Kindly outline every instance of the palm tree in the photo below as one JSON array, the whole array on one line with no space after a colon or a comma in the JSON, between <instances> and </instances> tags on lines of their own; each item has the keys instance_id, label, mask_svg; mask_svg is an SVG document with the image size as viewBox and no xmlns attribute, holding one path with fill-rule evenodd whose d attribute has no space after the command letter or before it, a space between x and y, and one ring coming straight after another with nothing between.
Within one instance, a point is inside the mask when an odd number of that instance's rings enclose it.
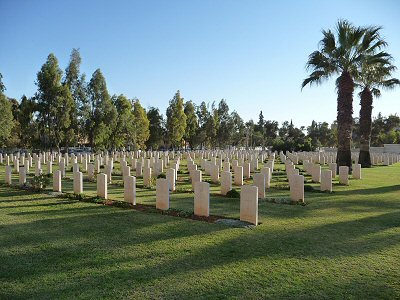
<instances>
[{"instance_id":1,"label":"palm tree","mask_svg":"<svg viewBox=\"0 0 400 300\"><path fill-rule=\"evenodd\" d=\"M330 30L322 30L323 38L320 42L320 49L310 54L306 67L311 71L308 78L303 81L302 88L309 84L320 84L334 75L340 75L336 80L337 96L337 107L338 139L337 162L338 166L349 166L351 169L351 150L350 148L351 140L353 104L353 95L355 84L353 79L358 77L360 66L367 54L370 54L370 60L378 61L382 52L375 53L387 44L377 34L373 34L372 28L356 27L346 20L339 20L334 33Z\"/></svg>"},{"instance_id":2,"label":"palm tree","mask_svg":"<svg viewBox=\"0 0 400 300\"><path fill-rule=\"evenodd\" d=\"M360 149L359 162L362 167L371 167L370 148L371 131L372 117L371 119L372 109L373 97L378 98L381 94L380 88L388 89L392 89L399 85L400 85L400 80L391 77L391 73L397 68L391 63L391 57L388 56L385 62L375 63L376 64L369 62L367 58L362 65L361 72L357 80L357 84L361 87L362 91L359 93L361 109L360 110Z\"/></svg>"}]
</instances>

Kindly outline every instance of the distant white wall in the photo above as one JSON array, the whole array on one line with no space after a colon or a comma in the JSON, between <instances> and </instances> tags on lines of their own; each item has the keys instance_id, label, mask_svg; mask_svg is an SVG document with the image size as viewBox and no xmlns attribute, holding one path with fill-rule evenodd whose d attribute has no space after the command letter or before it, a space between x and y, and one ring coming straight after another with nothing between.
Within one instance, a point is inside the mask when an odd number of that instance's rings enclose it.
<instances>
[{"instance_id":1,"label":"distant white wall","mask_svg":"<svg viewBox=\"0 0 400 300\"><path fill-rule=\"evenodd\" d=\"M370 151L372 152L379 153L393 153L400 154L400 144L384 144L384 147L370 147ZM337 150L337 148L329 147L323 147L319 150L321 150L325 152L336 152ZM353 152L359 152L359 148L354 148L350 150Z\"/></svg>"},{"instance_id":2,"label":"distant white wall","mask_svg":"<svg viewBox=\"0 0 400 300\"><path fill-rule=\"evenodd\" d=\"M384 152L387 153L393 153L400 154L400 144L384 144Z\"/></svg>"}]
</instances>

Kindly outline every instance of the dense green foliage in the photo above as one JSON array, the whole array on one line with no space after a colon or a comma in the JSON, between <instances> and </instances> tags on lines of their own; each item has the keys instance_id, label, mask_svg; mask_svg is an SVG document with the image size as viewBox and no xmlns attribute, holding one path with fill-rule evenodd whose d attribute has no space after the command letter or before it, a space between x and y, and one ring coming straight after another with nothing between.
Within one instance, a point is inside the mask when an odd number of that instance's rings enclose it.
<instances>
[{"instance_id":1,"label":"dense green foliage","mask_svg":"<svg viewBox=\"0 0 400 300\"><path fill-rule=\"evenodd\" d=\"M183 138L185 133L186 127L186 122L187 118L184 112L184 99L180 95L180 91L177 91L173 98L170 102L166 112L167 119L166 126L169 145L174 148L179 148L182 146Z\"/></svg>"},{"instance_id":2,"label":"dense green foliage","mask_svg":"<svg viewBox=\"0 0 400 300\"><path fill-rule=\"evenodd\" d=\"M38 90L35 96L37 106L38 118L37 116L39 132L41 132L40 139L43 145L47 148L59 148L62 142L66 140L71 132L71 116L74 104L74 103L69 87L61 84L62 72L58 65L58 61L54 54L50 54L47 59L46 63L42 67L37 76L37 82Z\"/></svg>"},{"instance_id":3,"label":"dense green foliage","mask_svg":"<svg viewBox=\"0 0 400 300\"><path fill-rule=\"evenodd\" d=\"M147 117L149 121L149 138L146 143L147 148L150 149L159 149L163 146L166 141L165 135L166 136L164 120L163 116L160 113L159 109L154 107L150 107L147 113Z\"/></svg>"},{"instance_id":4,"label":"dense green foliage","mask_svg":"<svg viewBox=\"0 0 400 300\"><path fill-rule=\"evenodd\" d=\"M1 130L0 131L0 147L3 147L7 145L7 143L11 138L11 133L14 126L13 119L14 121L11 102L9 101L8 100L4 94L5 87L2 82L2 77L0 73L0 113L1 111L0 126Z\"/></svg>"}]
</instances>

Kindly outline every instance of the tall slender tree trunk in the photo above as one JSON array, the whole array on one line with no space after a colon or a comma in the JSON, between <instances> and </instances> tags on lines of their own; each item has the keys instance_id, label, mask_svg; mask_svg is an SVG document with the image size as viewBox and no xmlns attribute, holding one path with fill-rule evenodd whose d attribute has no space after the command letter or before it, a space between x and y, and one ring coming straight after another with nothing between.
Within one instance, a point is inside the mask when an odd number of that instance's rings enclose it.
<instances>
[{"instance_id":1,"label":"tall slender tree trunk","mask_svg":"<svg viewBox=\"0 0 400 300\"><path fill-rule=\"evenodd\" d=\"M373 97L371 92L367 86L361 93L361 99L360 103L361 107L360 112L360 148L359 163L363 167L371 167L370 146L371 129L372 119L371 114L372 116L372 109Z\"/></svg>"},{"instance_id":2,"label":"tall slender tree trunk","mask_svg":"<svg viewBox=\"0 0 400 300\"><path fill-rule=\"evenodd\" d=\"M351 157L351 147L350 149L352 134L352 125L353 121L352 117L353 109L352 104L353 100L354 82L349 72L343 71L341 75L338 79L338 87L337 110L338 134L337 166L348 166L351 171L352 160Z\"/></svg>"}]
</instances>

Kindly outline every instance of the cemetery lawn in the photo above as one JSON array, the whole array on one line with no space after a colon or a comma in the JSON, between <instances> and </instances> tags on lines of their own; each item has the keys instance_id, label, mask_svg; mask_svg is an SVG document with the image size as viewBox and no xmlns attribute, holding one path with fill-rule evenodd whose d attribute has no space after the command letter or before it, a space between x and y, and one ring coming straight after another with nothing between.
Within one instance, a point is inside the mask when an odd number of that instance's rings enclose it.
<instances>
[{"instance_id":1,"label":"cemetery lawn","mask_svg":"<svg viewBox=\"0 0 400 300\"><path fill-rule=\"evenodd\" d=\"M253 229L244 229L139 211L84 202L0 186L0 299L34 298L39 299L105 299L226 299L304 298L311 299L375 298L400 299L400 163L392 166L363 169L363 180L350 180L350 187L334 185L334 193L305 192L306 206L277 204L263 200L259 202L259 220L262 224ZM211 195L211 213L237 218L239 214L239 200ZM193 204L193 193L178 193L170 205L189 210ZM266 195L287 195L288 191L271 189ZM144 203L154 201L154 194L143 195ZM0 169L0 181L4 183L4 165ZM137 192L145 194L153 191L142 189Z\"/></svg>"}]
</instances>

